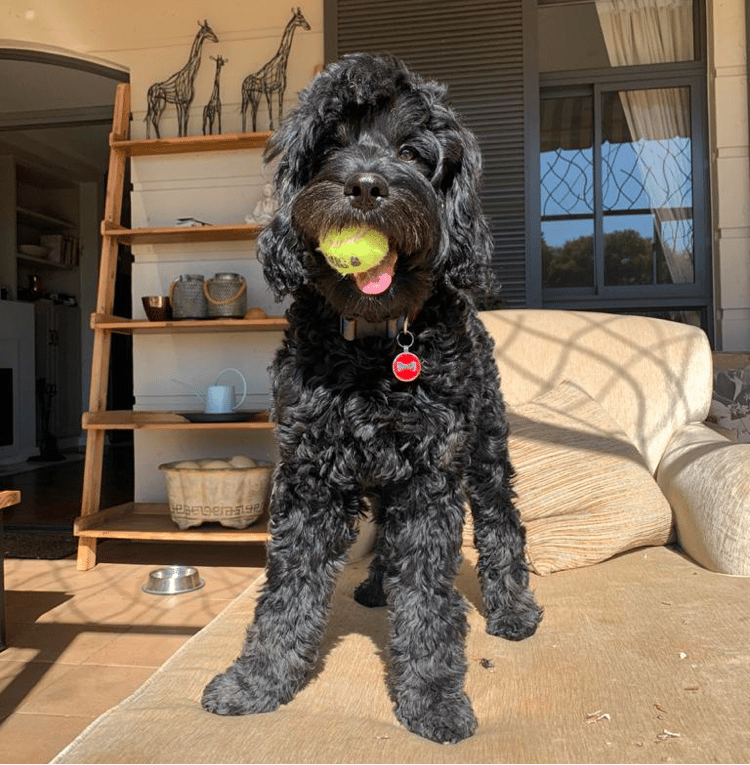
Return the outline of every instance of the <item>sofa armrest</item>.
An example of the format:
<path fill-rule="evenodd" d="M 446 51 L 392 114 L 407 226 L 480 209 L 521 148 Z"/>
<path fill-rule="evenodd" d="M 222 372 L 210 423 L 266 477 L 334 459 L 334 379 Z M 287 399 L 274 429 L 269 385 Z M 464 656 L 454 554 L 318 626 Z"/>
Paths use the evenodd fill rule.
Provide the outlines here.
<path fill-rule="evenodd" d="M 662 457 L 656 472 L 656 480 L 673 509 L 678 539 L 683 550 L 704 567 L 723 574 L 750 576 L 750 444 L 734 443 L 702 424 L 695 423 L 684 426 L 673 435 Z"/>

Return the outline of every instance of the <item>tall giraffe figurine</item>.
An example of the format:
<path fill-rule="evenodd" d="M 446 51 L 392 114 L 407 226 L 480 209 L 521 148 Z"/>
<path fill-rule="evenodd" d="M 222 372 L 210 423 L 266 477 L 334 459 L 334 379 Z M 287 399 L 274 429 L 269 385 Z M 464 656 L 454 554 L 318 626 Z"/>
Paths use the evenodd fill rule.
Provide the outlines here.
<path fill-rule="evenodd" d="M 178 136 L 186 136 L 189 112 L 189 108 L 194 96 L 194 81 L 200 65 L 202 45 L 205 39 L 218 44 L 218 39 L 206 20 L 203 21 L 193 43 L 188 61 L 184 67 L 164 81 L 155 83 L 149 87 L 147 98 L 148 106 L 146 117 L 147 137 L 150 137 L 150 127 L 153 126 L 157 138 L 160 137 L 158 123 L 167 103 L 174 103 L 177 110 L 178 122 Z"/>
<path fill-rule="evenodd" d="M 203 110 L 203 134 L 213 134 L 214 121 L 217 120 L 217 133 L 221 134 L 222 130 L 221 125 L 220 79 L 220 72 L 223 66 L 229 61 L 220 55 L 219 55 L 216 57 L 209 57 L 216 62 L 216 68 L 213 91 L 209 100 Z"/>
<path fill-rule="evenodd" d="M 311 29 L 299 7 L 295 11 L 292 7 L 292 17 L 286 26 L 277 53 L 262 68 L 255 73 L 247 76 L 242 84 L 242 101 L 241 108 L 243 133 L 246 129 L 246 113 L 249 104 L 252 109 L 252 131 L 256 131 L 257 121 L 257 112 L 261 95 L 265 95 L 269 113 L 269 129 L 274 130 L 274 122 L 272 104 L 272 95 L 277 93 L 278 103 L 278 121 L 281 121 L 283 110 L 283 99 L 287 83 L 286 70 L 289 54 L 295 30 L 300 27 L 307 31 Z"/>

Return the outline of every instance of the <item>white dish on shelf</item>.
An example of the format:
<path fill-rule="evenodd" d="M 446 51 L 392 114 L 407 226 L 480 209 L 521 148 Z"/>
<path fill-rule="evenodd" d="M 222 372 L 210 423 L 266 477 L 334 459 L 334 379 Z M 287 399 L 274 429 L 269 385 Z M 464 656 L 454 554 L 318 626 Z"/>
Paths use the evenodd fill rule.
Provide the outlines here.
<path fill-rule="evenodd" d="M 24 244 L 18 246 L 18 249 L 21 254 L 38 258 L 44 258 L 50 253 L 50 248 L 37 245 Z"/>

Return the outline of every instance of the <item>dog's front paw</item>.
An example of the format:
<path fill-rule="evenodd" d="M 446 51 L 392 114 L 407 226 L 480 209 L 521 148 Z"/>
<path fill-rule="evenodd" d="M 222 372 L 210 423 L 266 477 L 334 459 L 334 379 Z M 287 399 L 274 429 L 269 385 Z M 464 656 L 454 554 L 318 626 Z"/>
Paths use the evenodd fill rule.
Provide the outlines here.
<path fill-rule="evenodd" d="M 431 704 L 426 704 L 422 698 L 415 704 L 400 702 L 396 708 L 396 715 L 408 730 L 430 740 L 440 743 L 456 743 L 474 734 L 477 726 L 477 721 L 467 696 L 462 693 L 458 698 L 440 699 Z"/>
<path fill-rule="evenodd" d="M 264 678 L 246 676 L 235 666 L 231 666 L 225 673 L 215 676 L 207 685 L 204 690 L 201 703 L 205 710 L 220 715 L 243 715 L 274 711 L 282 702 L 277 690 L 266 686 Z"/>
<path fill-rule="evenodd" d="M 511 640 L 517 641 L 527 638 L 534 634 L 544 612 L 534 601 L 529 592 L 527 598 L 517 601 L 512 609 L 505 609 L 487 613 L 486 620 L 486 630 L 489 634 Z"/>

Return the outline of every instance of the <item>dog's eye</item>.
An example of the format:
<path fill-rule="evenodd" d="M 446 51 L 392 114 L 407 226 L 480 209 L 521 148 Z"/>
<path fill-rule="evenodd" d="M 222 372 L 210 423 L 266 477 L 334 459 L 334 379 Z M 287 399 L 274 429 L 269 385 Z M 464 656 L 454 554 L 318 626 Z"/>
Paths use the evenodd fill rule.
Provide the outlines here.
<path fill-rule="evenodd" d="M 405 145 L 400 148 L 398 152 L 398 158 L 406 162 L 410 162 L 416 160 L 418 156 L 417 152 L 410 146 Z"/>

